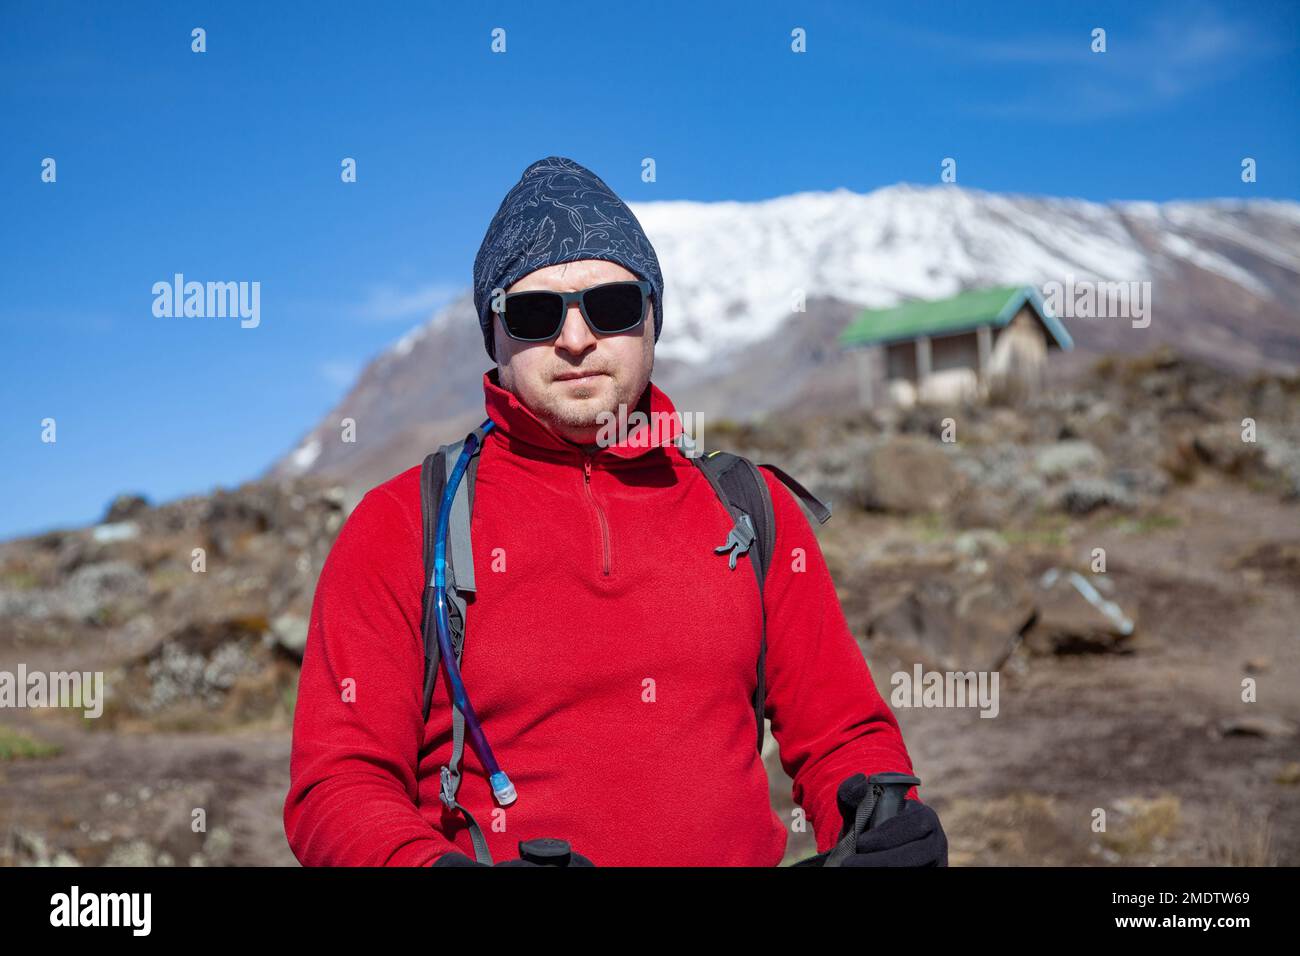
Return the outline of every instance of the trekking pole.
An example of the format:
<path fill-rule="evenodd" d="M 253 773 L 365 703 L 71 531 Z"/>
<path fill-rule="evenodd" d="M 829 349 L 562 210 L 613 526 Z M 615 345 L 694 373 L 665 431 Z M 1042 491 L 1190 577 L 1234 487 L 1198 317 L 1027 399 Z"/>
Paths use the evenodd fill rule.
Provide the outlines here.
<path fill-rule="evenodd" d="M 567 841 L 554 838 L 537 838 L 519 842 L 518 846 L 520 858 L 537 865 L 568 867 L 571 860 L 571 847 Z"/>
<path fill-rule="evenodd" d="M 868 790 L 858 806 L 853 823 L 841 837 L 823 865 L 827 867 L 839 867 L 846 858 L 855 852 L 858 838 L 866 831 L 878 827 L 901 812 L 905 797 L 910 788 L 921 784 L 920 779 L 912 775 L 898 772 L 883 772 L 874 774 L 867 778 Z"/>
<path fill-rule="evenodd" d="M 881 792 L 865 829 L 872 829 L 901 812 L 906 794 L 912 786 L 920 786 L 920 779 L 912 775 L 895 772 L 883 772 L 871 776 L 867 781 L 881 787 Z"/>

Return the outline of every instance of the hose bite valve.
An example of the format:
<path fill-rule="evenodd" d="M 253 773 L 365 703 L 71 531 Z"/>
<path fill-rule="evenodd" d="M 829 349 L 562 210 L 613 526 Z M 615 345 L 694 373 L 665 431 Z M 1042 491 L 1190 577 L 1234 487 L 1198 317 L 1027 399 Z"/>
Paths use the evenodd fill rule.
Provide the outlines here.
<path fill-rule="evenodd" d="M 492 774 L 489 781 L 495 797 L 501 806 L 507 806 L 513 803 L 517 798 L 516 790 L 504 771 L 498 771 Z"/>

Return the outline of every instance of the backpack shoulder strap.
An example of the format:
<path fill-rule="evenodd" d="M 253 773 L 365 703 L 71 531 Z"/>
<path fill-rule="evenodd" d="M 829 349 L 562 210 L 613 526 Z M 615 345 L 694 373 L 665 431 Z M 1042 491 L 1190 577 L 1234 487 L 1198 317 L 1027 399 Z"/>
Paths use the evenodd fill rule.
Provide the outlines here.
<path fill-rule="evenodd" d="M 775 538 L 774 519 L 769 491 L 756 466 L 748 458 L 723 451 L 715 451 L 692 459 L 708 480 L 735 523 L 727 545 L 719 551 L 731 550 L 730 566 L 734 568 L 737 557 L 749 553 L 761 591 L 770 564 Z M 750 549 L 753 543 L 758 545 L 756 553 Z"/>
<path fill-rule="evenodd" d="M 433 571 L 437 513 L 444 492 L 446 474 L 445 445 L 425 457 L 421 470 L 421 489 L 424 583 L 422 590 L 422 635 L 425 664 L 425 676 L 422 700 L 424 717 L 427 721 L 433 689 L 440 663 L 440 651 L 434 629 L 432 598 Z"/>
<path fill-rule="evenodd" d="M 421 471 L 421 496 L 423 543 L 424 586 L 422 592 L 422 634 L 425 662 L 425 676 L 422 699 L 424 716 L 427 720 L 440 663 L 441 654 L 437 636 L 433 598 L 433 577 L 436 530 L 439 510 L 446 485 L 447 476 L 463 443 L 459 442 L 452 445 L 444 445 L 425 457 Z"/>
<path fill-rule="evenodd" d="M 424 715 L 427 719 L 440 662 L 440 650 L 437 640 L 431 594 L 433 583 L 435 541 L 439 509 L 447 480 L 466 443 L 462 440 L 439 448 L 424 458 L 421 473 L 421 492 L 425 583 L 422 607 L 422 633 L 426 664 L 425 684 L 423 699 Z M 471 458 L 453 502 L 448 524 L 448 537 L 445 555 L 449 612 L 454 650 L 459 661 L 465 637 L 465 594 L 476 591 L 471 534 L 471 521 L 477 470 L 482 443 L 481 435 L 475 455 Z"/>
<path fill-rule="evenodd" d="M 767 569 L 770 565 L 774 546 L 775 532 L 771 501 L 766 484 L 751 461 L 744 457 L 721 451 L 715 451 L 692 459 L 711 485 L 717 496 L 732 518 L 733 526 L 724 545 L 714 549 L 716 553 L 729 552 L 729 567 L 734 570 L 738 556 L 748 554 L 758 586 L 763 617 L 760 648 L 756 666 L 756 684 L 752 702 L 756 726 L 756 747 L 761 756 L 765 737 L 766 683 L 765 679 L 766 647 L 766 612 L 762 599 Z"/>
<path fill-rule="evenodd" d="M 729 565 L 734 570 L 738 556 L 748 553 L 761 596 L 773 556 L 776 530 L 770 490 L 755 464 L 745 457 L 722 451 L 715 451 L 691 459 L 707 479 L 733 520 L 733 528 L 722 546 L 714 549 L 717 553 L 730 552 Z M 765 680 L 766 636 L 766 612 L 764 607 L 763 628 L 757 665 L 757 679 L 753 702 L 755 715 L 757 750 L 762 753 L 765 734 L 766 687 Z M 821 524 L 830 518 L 830 508 L 781 469 L 764 464 L 806 504 Z M 757 542 L 757 551 L 751 550 Z"/>

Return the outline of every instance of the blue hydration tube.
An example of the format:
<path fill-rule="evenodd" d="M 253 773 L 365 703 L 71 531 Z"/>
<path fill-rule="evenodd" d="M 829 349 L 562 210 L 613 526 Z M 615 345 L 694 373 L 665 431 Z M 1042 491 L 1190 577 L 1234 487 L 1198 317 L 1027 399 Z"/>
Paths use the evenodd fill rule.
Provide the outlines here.
<path fill-rule="evenodd" d="M 517 793 L 505 772 L 501 770 L 484 735 L 478 718 L 468 698 L 452 648 L 446 594 L 446 540 L 452 503 L 467 466 L 478 445 L 478 436 L 472 433 L 465 441 L 460 455 L 447 481 L 439 511 L 435 541 L 434 570 L 434 593 L 437 636 L 454 703 L 464 717 L 471 744 L 489 773 L 489 781 L 495 797 L 503 807 L 517 800 Z M 480 428 L 484 437 L 495 425 L 489 418 Z"/>

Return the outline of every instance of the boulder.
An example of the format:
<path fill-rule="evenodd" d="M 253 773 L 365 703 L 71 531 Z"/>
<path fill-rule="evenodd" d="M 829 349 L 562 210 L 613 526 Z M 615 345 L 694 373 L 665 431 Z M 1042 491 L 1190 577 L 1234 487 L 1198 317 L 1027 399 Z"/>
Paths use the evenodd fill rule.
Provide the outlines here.
<path fill-rule="evenodd" d="M 861 462 L 854 483 L 854 493 L 857 504 L 866 510 L 905 514 L 921 514 L 943 510 L 959 492 L 963 484 L 960 474 L 941 445 L 933 441 L 911 436 L 896 436 L 877 443 L 869 450 Z"/>
<path fill-rule="evenodd" d="M 1051 480 L 1096 475 L 1105 467 L 1105 459 L 1101 452 L 1089 442 L 1080 440 L 1065 440 L 1041 448 L 1035 456 L 1034 467 L 1037 473 L 1046 479 Z"/>
<path fill-rule="evenodd" d="M 1038 608 L 1036 618 L 1024 634 L 1024 646 L 1031 655 L 1061 655 L 1065 654 L 1127 652 L 1136 627 L 1116 603 L 1103 597 L 1087 578 L 1077 572 L 1062 572 L 1052 568 L 1040 580 L 1035 599 Z"/>
<path fill-rule="evenodd" d="M 1241 426 L 1233 421 L 1203 427 L 1196 432 L 1192 439 L 1192 447 L 1201 462 L 1223 473 L 1236 476 L 1248 476 L 1262 470 L 1263 452 L 1258 443 L 1243 441 Z"/>
<path fill-rule="evenodd" d="M 108 524 L 126 521 L 137 517 L 149 509 L 150 505 L 147 499 L 144 495 L 124 493 L 116 496 L 110 504 L 103 519 L 103 523 Z"/>
<path fill-rule="evenodd" d="M 274 618 L 271 623 L 271 632 L 274 637 L 276 645 L 284 650 L 297 660 L 301 661 L 307 641 L 308 629 L 308 621 L 300 615 L 289 613 L 283 613 Z"/>
<path fill-rule="evenodd" d="M 1135 506 L 1136 501 L 1132 493 L 1123 485 L 1117 482 L 1098 478 L 1077 478 L 1068 482 L 1057 497 L 1057 504 L 1059 508 L 1073 515 L 1083 516 L 1103 507 L 1109 507 L 1128 510 Z"/>
<path fill-rule="evenodd" d="M 979 578 L 926 577 L 886 603 L 872 616 L 868 634 L 910 646 L 932 663 L 945 669 L 962 670 L 996 670 L 1016 645 L 1018 636 L 1034 616 L 1034 604 L 1029 590 L 1011 571 Z"/>
<path fill-rule="evenodd" d="M 54 603 L 56 610 L 69 619 L 94 620 L 103 610 L 118 605 L 134 606 L 148 595 L 147 577 L 134 565 L 125 561 L 108 561 L 84 565 L 76 569 L 57 594 Z"/>

